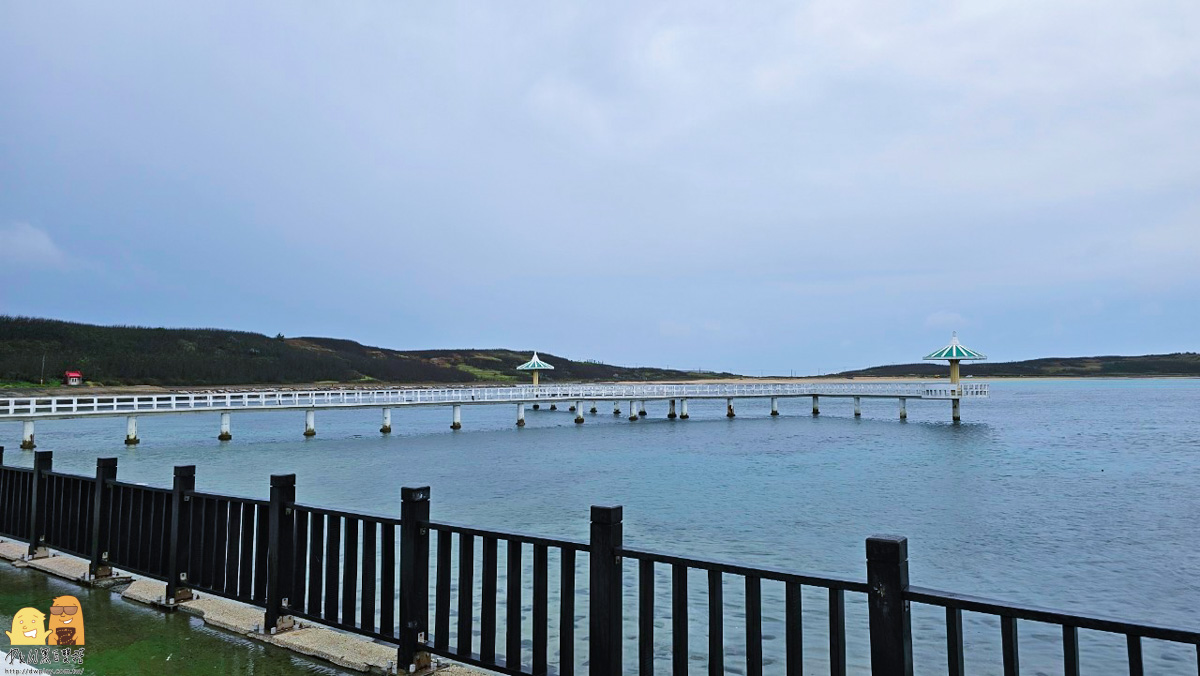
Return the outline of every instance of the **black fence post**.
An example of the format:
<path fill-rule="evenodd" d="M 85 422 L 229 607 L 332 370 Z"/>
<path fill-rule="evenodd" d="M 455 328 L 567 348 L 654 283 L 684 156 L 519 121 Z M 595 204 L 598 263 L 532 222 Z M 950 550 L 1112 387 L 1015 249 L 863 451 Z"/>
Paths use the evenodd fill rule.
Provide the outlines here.
<path fill-rule="evenodd" d="M 89 573 L 91 579 L 111 576 L 112 571 L 108 561 L 107 535 L 109 531 L 110 493 L 108 482 L 117 479 L 117 458 L 97 458 L 91 529 L 91 539 Z"/>
<path fill-rule="evenodd" d="M 263 633 L 274 633 L 278 629 L 291 628 L 279 624 L 289 604 L 287 599 L 282 597 L 283 590 L 293 589 L 291 582 L 293 551 L 293 507 L 295 500 L 295 474 L 271 475 L 270 501 L 268 515 L 268 564 L 266 592 L 266 609 Z"/>
<path fill-rule="evenodd" d="M 590 676 L 618 676 L 622 673 L 622 585 L 623 507 L 618 507 L 591 506 L 589 607 L 590 611 L 589 654 Z"/>
<path fill-rule="evenodd" d="M 31 495 L 30 526 L 28 554 L 29 558 L 37 558 L 48 555 L 42 543 L 44 540 L 45 492 L 41 490 L 43 481 L 43 473 L 52 470 L 52 451 L 35 451 L 33 467 Z"/>
<path fill-rule="evenodd" d="M 174 467 L 168 549 L 166 596 L 165 601 L 168 606 L 173 606 L 177 603 L 191 598 L 188 564 L 190 560 L 190 513 L 191 500 L 187 493 L 196 490 L 195 465 Z"/>
<path fill-rule="evenodd" d="M 398 671 L 402 671 L 411 666 L 421 669 L 429 665 L 430 659 L 425 647 L 428 638 L 429 534 L 430 504 L 431 491 L 429 486 L 421 487 L 405 487 L 401 488 L 400 581 L 399 590 L 400 634 L 397 658 Z"/>
<path fill-rule="evenodd" d="M 906 537 L 876 534 L 866 540 L 869 619 L 871 651 L 871 673 L 875 676 L 913 676 L 911 632 L 910 603 L 903 596 L 909 585 Z"/>

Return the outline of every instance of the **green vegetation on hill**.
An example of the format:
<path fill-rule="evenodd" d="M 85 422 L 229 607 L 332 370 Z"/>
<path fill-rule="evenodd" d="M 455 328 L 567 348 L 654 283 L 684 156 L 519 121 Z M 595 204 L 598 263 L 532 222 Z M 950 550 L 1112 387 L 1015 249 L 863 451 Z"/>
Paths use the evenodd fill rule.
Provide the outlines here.
<path fill-rule="evenodd" d="M 1200 354 L 1193 352 L 1138 356 L 1108 356 L 1061 358 L 1045 358 L 1012 362 L 962 362 L 962 374 L 983 377 L 1071 377 L 1094 376 L 1105 377 L 1170 376 L 1200 376 Z M 850 377 L 930 377 L 947 375 L 947 367 L 941 362 L 923 362 L 918 363 L 882 366 L 840 373 L 835 375 Z"/>
<path fill-rule="evenodd" d="M 92 325 L 44 319 L 0 315 L 0 382 L 38 383 L 44 354 L 46 383 L 58 382 L 65 370 L 80 370 L 88 382 L 110 385 L 230 385 L 370 381 L 416 383 L 529 382 L 532 374 L 514 369 L 529 359 L 530 352 L 494 349 L 400 351 L 366 346 L 350 340 L 312 337 L 296 338 L 217 329 L 175 329 Z M 622 367 L 590 362 L 579 362 L 543 352 L 542 357 L 556 368 L 543 376 L 543 381 L 662 380 L 728 377 L 732 374 L 694 373 L 667 369 Z"/>

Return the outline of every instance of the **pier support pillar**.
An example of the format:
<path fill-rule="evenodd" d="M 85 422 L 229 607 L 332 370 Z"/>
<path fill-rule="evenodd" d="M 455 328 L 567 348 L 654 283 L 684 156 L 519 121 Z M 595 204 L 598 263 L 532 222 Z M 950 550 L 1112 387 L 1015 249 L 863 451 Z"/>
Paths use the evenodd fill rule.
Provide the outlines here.
<path fill-rule="evenodd" d="M 306 411 L 305 427 L 304 436 L 307 437 L 312 437 L 316 435 L 315 422 L 315 409 L 310 409 Z"/>
<path fill-rule="evenodd" d="M 23 450 L 32 450 L 36 447 L 34 439 L 34 422 L 29 420 L 23 421 L 22 440 L 20 447 Z"/>
<path fill-rule="evenodd" d="M 553 411 L 557 410 L 557 405 L 552 403 L 550 406 L 550 410 Z"/>
<path fill-rule="evenodd" d="M 770 415 L 775 416 L 779 416 L 778 403 L 778 397 L 771 397 L 770 402 L 771 408 Z"/>
<path fill-rule="evenodd" d="M 136 416 L 127 416 L 127 433 L 124 443 L 127 445 L 137 445 L 140 441 L 137 435 L 137 421 Z"/>
<path fill-rule="evenodd" d="M 581 404 L 576 404 L 578 405 L 573 405 L 569 406 L 568 411 L 571 412 L 576 412 L 577 410 L 581 410 Z"/>
<path fill-rule="evenodd" d="M 815 416 L 819 415 L 819 395 L 812 395 L 812 415 Z"/>
<path fill-rule="evenodd" d="M 217 438 L 221 441 L 227 441 L 232 440 L 230 420 L 230 412 L 222 412 L 220 415 L 220 430 Z"/>
<path fill-rule="evenodd" d="M 391 408 L 382 408 L 382 424 L 380 430 L 381 434 L 389 434 L 392 432 L 391 419 Z"/>
<path fill-rule="evenodd" d="M 899 400 L 899 416 L 901 420 L 906 420 L 907 416 L 906 405 L 906 398 L 901 397 Z"/>
<path fill-rule="evenodd" d="M 517 418 L 516 425 L 519 427 L 524 427 L 526 423 L 525 422 L 525 403 L 517 403 Z"/>
<path fill-rule="evenodd" d="M 637 421 L 639 418 L 635 400 L 634 402 L 632 399 L 629 403 L 629 421 Z"/>
<path fill-rule="evenodd" d="M 454 405 L 452 408 L 452 419 L 451 430 L 457 430 L 461 429 L 461 405 Z"/>
<path fill-rule="evenodd" d="M 539 410 L 540 408 L 540 404 L 536 403 L 535 402 L 532 406 L 533 410 Z"/>
<path fill-rule="evenodd" d="M 639 403 L 638 410 L 638 414 L 641 418 L 647 416 L 647 413 L 644 400 L 637 402 Z"/>
<path fill-rule="evenodd" d="M 674 419 L 677 417 L 676 410 L 676 400 L 672 399 L 669 402 L 669 411 L 667 415 L 668 419 Z"/>
<path fill-rule="evenodd" d="M 591 402 L 590 413 L 595 415 L 598 411 L 597 404 L 596 400 Z"/>
<path fill-rule="evenodd" d="M 583 410 L 583 403 L 584 402 L 580 401 L 575 403 L 577 404 L 571 409 L 577 412 L 574 421 L 576 424 L 580 424 L 584 423 Z"/>
<path fill-rule="evenodd" d="M 680 400 L 681 409 L 680 410 L 680 419 L 685 420 L 689 418 L 688 410 L 687 405 L 687 399 L 685 398 Z"/>
<path fill-rule="evenodd" d="M 614 401 L 613 405 L 614 407 L 613 411 L 613 415 L 617 416 L 621 415 L 621 410 L 619 405 L 619 401 Z"/>
<path fill-rule="evenodd" d="M 861 412 L 860 397 L 854 397 L 854 417 L 861 417 Z"/>
<path fill-rule="evenodd" d="M 727 407 L 727 411 L 726 415 L 728 418 L 732 418 L 736 416 L 734 409 L 733 402 L 733 398 L 726 398 Z"/>
<path fill-rule="evenodd" d="M 952 422 L 960 422 L 961 419 L 960 414 L 960 399 L 954 398 L 952 401 Z"/>

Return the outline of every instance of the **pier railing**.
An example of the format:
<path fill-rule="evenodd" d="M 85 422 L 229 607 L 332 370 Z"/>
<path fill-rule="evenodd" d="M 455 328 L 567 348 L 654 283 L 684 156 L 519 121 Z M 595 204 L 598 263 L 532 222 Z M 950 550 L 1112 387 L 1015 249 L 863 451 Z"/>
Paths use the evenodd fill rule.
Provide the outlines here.
<path fill-rule="evenodd" d="M 287 390 L 130 395 L 49 397 L 21 397 L 0 399 L 0 418 L 20 419 L 96 415 L 138 415 L 200 411 L 228 411 L 307 408 L 353 408 L 414 405 L 516 403 L 522 402 L 591 400 L 778 397 L 809 396 L 915 398 L 986 398 L 989 393 L 988 383 L 889 382 L 824 383 L 590 384 L 538 385 L 444 388 L 345 389 L 296 391 Z"/>
<path fill-rule="evenodd" d="M 305 619 L 394 644 L 401 671 L 431 653 L 507 674 L 576 674 L 612 676 L 628 672 L 652 674 L 657 666 L 681 676 L 703 661 L 712 676 L 735 670 L 758 676 L 767 667 L 790 676 L 805 673 L 803 591 L 824 590 L 828 646 L 814 661 L 827 664 L 831 676 L 847 674 L 847 593 L 866 611 L 870 669 L 873 676 L 911 676 L 913 670 L 912 602 L 945 608 L 947 673 L 964 675 L 963 614 L 998 617 L 1004 676 L 1019 674 L 1018 624 L 1026 621 L 1061 627 L 1063 673 L 1080 675 L 1079 630 L 1125 635 L 1128 674 L 1143 674 L 1143 638 L 1189 645 L 1200 664 L 1200 632 L 1025 605 L 910 586 L 906 538 L 879 535 L 866 539 L 866 578 L 857 580 L 648 551 L 624 545 L 622 507 L 592 507 L 590 541 L 583 542 L 432 521 L 429 487 L 403 488 L 400 516 L 369 515 L 297 503 L 294 475 L 272 475 L 268 501 L 195 491 L 195 467 L 177 466 L 170 490 L 117 481 L 115 459 L 98 459 L 95 478 L 53 472 L 51 452 L 36 452 L 32 469 L 4 466 L 0 448 L 0 535 L 28 542 L 31 558 L 55 548 L 88 559 L 94 577 L 120 569 L 167 582 L 162 604 L 169 608 L 198 590 L 264 608 L 264 633 L 288 629 L 291 617 Z M 688 577 L 706 580 L 707 635 L 695 641 Z M 764 656 L 764 618 L 782 625 L 783 655 Z M 669 589 L 670 643 L 656 635 L 657 599 Z M 743 621 L 739 635 L 725 635 L 727 616 Z M 741 592 L 726 598 L 728 580 L 740 581 Z M 635 577 L 625 576 L 624 562 L 637 562 Z"/>

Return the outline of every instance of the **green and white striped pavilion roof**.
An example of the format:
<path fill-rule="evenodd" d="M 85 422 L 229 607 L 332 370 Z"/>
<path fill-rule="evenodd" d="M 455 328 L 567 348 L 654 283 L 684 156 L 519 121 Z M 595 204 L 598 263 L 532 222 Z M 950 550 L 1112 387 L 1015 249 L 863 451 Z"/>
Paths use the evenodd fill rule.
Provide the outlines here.
<path fill-rule="evenodd" d="M 957 333 L 953 331 L 950 343 L 946 346 L 924 357 L 923 360 L 986 360 L 987 356 L 979 352 L 970 349 L 962 345 L 957 338 Z"/>
<path fill-rule="evenodd" d="M 516 370 L 553 370 L 555 367 L 541 360 L 535 351 L 531 360 L 528 362 L 517 367 Z"/>

